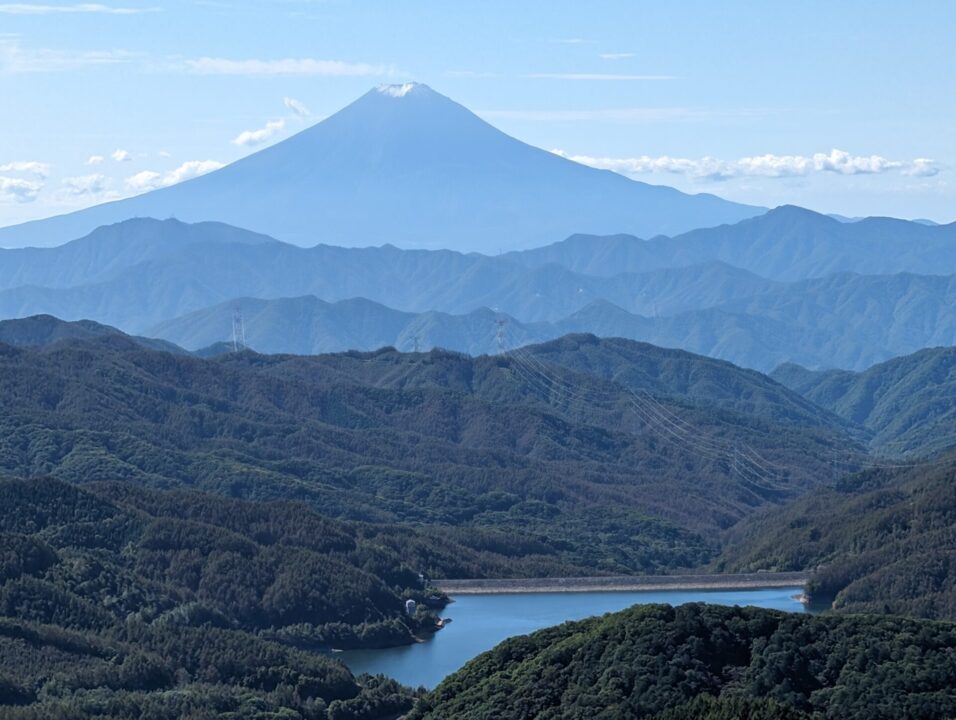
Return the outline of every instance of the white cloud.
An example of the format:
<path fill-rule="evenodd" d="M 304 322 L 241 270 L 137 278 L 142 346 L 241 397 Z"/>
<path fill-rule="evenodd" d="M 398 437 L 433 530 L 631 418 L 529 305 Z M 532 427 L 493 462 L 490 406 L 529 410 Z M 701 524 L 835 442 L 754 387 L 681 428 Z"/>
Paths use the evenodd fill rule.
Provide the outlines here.
<path fill-rule="evenodd" d="M 62 189 L 62 193 L 71 197 L 93 197 L 98 199 L 111 194 L 112 180 L 106 176 L 101 174 L 92 174 L 88 175 L 64 178 L 61 182 Z"/>
<path fill-rule="evenodd" d="M 596 168 L 609 170 L 627 175 L 637 175 L 663 173 L 671 173 L 715 180 L 732 178 L 730 166 L 716 158 L 706 157 L 696 160 L 666 156 L 653 157 L 643 156 L 628 158 L 597 157 L 582 155 L 572 155 L 560 149 L 551 151 L 567 159 Z"/>
<path fill-rule="evenodd" d="M 104 156 L 100 155 L 92 155 L 87 159 L 86 164 L 91 166 L 96 165 L 102 164 L 105 160 Z"/>
<path fill-rule="evenodd" d="M 291 115 L 284 118 L 280 118 L 267 121 L 263 127 L 257 129 L 244 131 L 230 141 L 234 144 L 245 147 L 254 147 L 267 142 L 283 132 L 286 128 L 289 122 L 302 121 L 311 117 L 311 113 L 302 102 L 286 96 L 283 101 L 286 108 L 291 111 Z"/>
<path fill-rule="evenodd" d="M 260 129 L 243 131 L 231 141 L 233 144 L 250 147 L 259 145 L 266 142 L 284 130 L 286 123 L 284 119 L 270 120 Z"/>
<path fill-rule="evenodd" d="M 36 180 L 29 180 L 18 178 L 0 176 L 0 199 L 5 200 L 11 200 L 18 203 L 26 203 L 33 202 L 43 187 L 43 182 Z"/>
<path fill-rule="evenodd" d="M 0 172 L 18 172 L 27 173 L 41 178 L 45 178 L 49 175 L 50 169 L 50 164 L 34 161 L 14 161 L 3 164 L 0 164 Z"/>
<path fill-rule="evenodd" d="M 125 182 L 128 187 L 135 191 L 145 191 L 170 186 L 224 167 L 223 163 L 212 160 L 196 160 L 185 162 L 177 168 L 164 173 L 149 170 L 145 170 L 126 178 Z"/>
<path fill-rule="evenodd" d="M 895 170 L 906 171 L 914 164 L 906 161 L 892 160 L 877 155 L 863 156 L 854 156 L 845 151 L 833 149 L 828 153 L 817 153 L 812 156 L 779 156 L 770 154 L 759 156 L 742 158 L 736 162 L 744 174 L 773 177 L 786 177 L 806 175 L 812 172 L 832 172 L 845 175 L 880 174 Z M 932 167 L 932 160 L 921 159 L 926 168 Z"/>
<path fill-rule="evenodd" d="M 221 168 L 226 164 L 213 160 L 205 160 L 203 161 L 195 160 L 185 162 L 177 168 L 169 172 L 164 175 L 164 183 L 167 185 L 175 184 L 191 178 L 200 176 Z"/>
<path fill-rule="evenodd" d="M 391 75 L 397 73 L 392 66 L 376 64 L 358 63 L 309 58 L 292 58 L 269 60 L 254 59 L 236 60 L 220 58 L 204 57 L 186 60 L 181 66 L 185 71 L 196 74 L 217 75 L 271 76 L 292 75 L 337 76 L 368 76 Z"/>
<path fill-rule="evenodd" d="M 940 170 L 933 160 L 921 157 L 911 161 L 891 160 L 878 155 L 855 156 L 845 151 L 834 149 L 827 153 L 817 153 L 811 156 L 765 154 L 760 156 L 744 157 L 734 161 L 727 161 L 709 156 L 697 159 L 662 156 L 657 157 L 645 156 L 621 158 L 572 155 L 562 150 L 553 150 L 555 154 L 579 163 L 628 175 L 640 175 L 666 173 L 678 174 L 700 180 L 721 181 L 742 177 L 788 178 L 828 172 L 843 175 L 883 174 L 897 170 L 903 174 L 927 177 L 937 174 Z"/>
<path fill-rule="evenodd" d="M 27 3 L 5 3 L 0 5 L 0 14 L 29 15 L 45 15 L 87 13 L 121 15 L 128 15 L 160 11 L 158 7 L 146 8 L 114 7 L 96 3 L 86 3 L 63 5 L 50 5 Z"/>
<path fill-rule="evenodd" d="M 311 114 L 307 107 L 301 102 L 294 98 L 286 97 L 284 100 L 284 105 L 298 117 L 303 118 L 311 117 Z"/>
<path fill-rule="evenodd" d="M 938 166 L 932 159 L 924 158 L 915 158 L 904 171 L 904 174 L 919 177 L 931 177 L 937 175 L 940 171 Z"/>
<path fill-rule="evenodd" d="M 615 53 L 603 53 L 599 54 L 599 58 L 606 60 L 617 60 L 628 59 L 634 57 L 636 53 L 628 52 L 619 52 Z"/>
<path fill-rule="evenodd" d="M 56 72 L 73 70 L 91 66 L 111 65 L 129 62 L 133 54 L 123 50 L 72 52 L 42 48 L 36 49 L 23 48 L 17 39 L 0 39 L 0 74 L 18 74 Z"/>
<path fill-rule="evenodd" d="M 171 153 L 165 150 L 160 150 L 157 154 L 159 157 L 164 158 L 169 158 L 173 155 Z"/>
<path fill-rule="evenodd" d="M 145 170 L 126 178 L 125 183 L 130 189 L 140 191 L 154 189 L 163 186 L 162 180 L 163 174 L 155 171 Z"/>
<path fill-rule="evenodd" d="M 114 161 L 119 162 L 128 162 L 133 159 L 131 153 L 124 149 L 117 149 L 110 156 Z"/>
<path fill-rule="evenodd" d="M 597 73 L 533 73 L 523 76 L 532 79 L 548 79 L 582 81 L 667 81 L 679 79 L 676 76 L 662 75 L 624 74 Z"/>

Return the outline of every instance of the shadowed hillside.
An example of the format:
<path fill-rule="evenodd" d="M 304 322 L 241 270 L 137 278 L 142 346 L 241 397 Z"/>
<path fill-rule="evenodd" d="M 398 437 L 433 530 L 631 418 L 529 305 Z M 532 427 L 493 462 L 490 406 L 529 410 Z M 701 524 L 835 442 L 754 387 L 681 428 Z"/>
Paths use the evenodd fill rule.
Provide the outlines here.
<path fill-rule="evenodd" d="M 592 572 L 640 572 L 699 564 L 710 554 L 711 534 L 765 505 L 783 502 L 829 478 L 819 455 L 847 450 L 843 428 L 807 417 L 782 425 L 782 419 L 802 408 L 802 401 L 781 391 L 779 419 L 767 411 L 758 418 L 727 410 L 717 415 L 711 403 L 637 395 L 608 380 L 551 366 L 551 377 L 573 394 L 545 386 L 521 357 L 470 357 L 444 352 L 403 354 L 390 350 L 311 357 L 232 354 L 205 360 L 146 350 L 119 335 L 34 349 L 3 349 L 0 397 L 10 411 L 3 416 L 0 469 L 19 476 L 50 474 L 65 480 L 122 479 L 152 486 L 181 485 L 252 499 L 299 498 L 335 516 L 379 522 L 409 522 L 496 529 L 541 541 L 554 549 L 553 566 L 588 566 Z M 710 443 L 703 450 L 686 441 L 688 431 Z M 768 472 L 758 463 L 774 463 L 781 469 Z M 744 372 L 722 365 L 725 374 Z"/>
<path fill-rule="evenodd" d="M 513 638 L 473 660 L 426 696 L 409 716 L 413 720 L 475 719 L 518 720 L 531 717 L 577 720 L 616 718 L 666 720 L 795 720 L 799 718 L 839 718 L 847 720 L 948 717 L 956 711 L 956 626 L 950 623 L 869 617 L 815 617 L 759 609 L 691 604 L 680 606 L 646 605 Z"/>
<path fill-rule="evenodd" d="M 759 515 L 735 528 L 728 536 L 720 567 L 726 569 L 778 569 L 815 571 L 808 588 L 814 602 L 841 612 L 876 612 L 956 619 L 956 577 L 952 571 L 956 562 L 956 461 L 951 457 L 935 463 L 896 468 L 876 469 L 845 478 L 835 488 L 819 490 L 778 511 Z"/>
<path fill-rule="evenodd" d="M 394 551 L 366 538 L 361 528 L 331 521 L 293 505 L 254 504 L 192 493 L 147 491 L 129 484 L 96 486 L 91 491 L 48 479 L 0 480 L 0 700 L 3 718 L 180 718 L 186 707 L 191 716 L 261 717 L 261 713 L 293 713 L 294 717 L 325 718 L 325 707 L 336 707 L 335 717 L 372 720 L 409 708 L 413 694 L 385 678 L 356 680 L 342 664 L 321 654 L 295 648 L 410 643 L 412 633 L 434 627 L 435 614 L 424 610 L 412 618 L 404 614 L 403 597 L 426 598 L 417 576 Z"/>
<path fill-rule="evenodd" d="M 871 447 L 880 452 L 892 455 L 912 454 L 917 455 L 931 454 L 956 447 L 956 347 L 940 347 L 925 350 L 885 362 L 858 373 L 843 371 L 812 372 L 792 365 L 783 366 L 773 373 L 773 377 L 790 386 L 818 405 L 873 433 Z"/>

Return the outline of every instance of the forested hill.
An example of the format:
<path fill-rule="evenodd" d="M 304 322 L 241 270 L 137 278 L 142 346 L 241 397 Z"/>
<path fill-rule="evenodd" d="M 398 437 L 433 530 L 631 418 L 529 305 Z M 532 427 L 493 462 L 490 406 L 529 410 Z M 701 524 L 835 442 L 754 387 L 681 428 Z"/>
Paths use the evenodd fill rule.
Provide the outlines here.
<path fill-rule="evenodd" d="M 131 717 L 177 720 L 184 717 L 283 717 L 320 720 L 330 718 L 376 720 L 408 709 L 412 695 L 389 680 L 355 679 L 343 665 L 318 653 L 295 648 L 409 643 L 412 633 L 434 628 L 435 614 L 423 609 L 411 618 L 404 614 L 404 597 L 427 600 L 417 573 L 404 562 L 410 556 L 373 537 L 360 527 L 331 521 L 298 506 L 251 503 L 191 493 L 145 490 L 129 483 L 80 488 L 50 479 L 0 480 L 0 704 L 4 720 L 68 717 L 124 720 Z"/>
<path fill-rule="evenodd" d="M 676 401 L 696 403 L 780 423 L 808 426 L 842 426 L 840 418 L 763 374 L 740 368 L 728 362 L 705 357 L 677 349 L 663 348 L 648 344 L 619 338 L 599 339 L 593 335 L 577 334 L 521 349 L 515 354 L 532 356 L 540 361 L 611 380 L 636 392 L 671 398 Z"/>
<path fill-rule="evenodd" d="M 924 350 L 879 364 L 859 373 L 835 370 L 814 372 L 792 365 L 784 365 L 771 373 L 774 378 L 791 387 L 819 406 L 824 407 L 852 423 L 872 431 L 871 447 L 882 453 L 892 455 L 926 455 L 956 448 L 956 347 L 939 347 Z"/>
<path fill-rule="evenodd" d="M 0 320 L 0 343 L 17 347 L 45 347 L 65 340 L 85 340 L 113 336 L 121 336 L 142 347 L 183 354 L 187 352 L 173 343 L 162 340 L 128 335 L 115 328 L 88 320 L 83 320 L 68 322 L 49 315 L 36 315 L 29 317 L 12 320 Z"/>
<path fill-rule="evenodd" d="M 956 457 L 950 456 L 932 463 L 906 468 L 875 469 L 846 478 L 831 490 L 822 488 L 784 508 L 745 521 L 729 534 L 719 568 L 725 570 L 814 570 L 808 589 L 814 602 L 841 612 L 885 612 L 956 620 Z"/>
<path fill-rule="evenodd" d="M 819 617 L 758 609 L 691 604 L 675 608 L 663 605 L 636 606 L 620 613 L 569 623 L 505 641 L 444 680 L 409 716 L 409 720 L 523 720 L 528 717 L 561 720 L 784 720 L 838 718 L 842 720 L 942 720 L 956 715 L 956 624 L 869 616 Z"/>
<path fill-rule="evenodd" d="M 468 541 L 488 531 L 500 532 L 496 549 L 513 561 L 489 566 L 488 573 L 531 574 L 656 572 L 699 564 L 711 556 L 715 533 L 762 507 L 782 503 L 829 479 L 827 457 L 848 447 L 843 429 L 829 426 L 802 427 L 715 412 L 712 407 L 635 394 L 610 381 L 558 367 L 529 365 L 517 355 L 475 358 L 439 351 L 409 355 L 390 350 L 311 357 L 232 354 L 207 360 L 144 349 L 121 335 L 57 343 L 46 348 L 0 348 L 0 472 L 23 477 L 48 474 L 75 482 L 118 479 L 154 487 L 185 486 L 250 499 L 301 499 L 329 515 L 365 521 L 412 523 L 462 529 Z M 480 564 L 454 571 L 481 574 Z"/>

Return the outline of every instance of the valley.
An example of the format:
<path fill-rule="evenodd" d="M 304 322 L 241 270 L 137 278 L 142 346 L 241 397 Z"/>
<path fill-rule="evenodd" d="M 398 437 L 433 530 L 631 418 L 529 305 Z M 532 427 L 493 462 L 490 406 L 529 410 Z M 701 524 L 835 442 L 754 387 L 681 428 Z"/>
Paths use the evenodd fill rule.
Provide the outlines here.
<path fill-rule="evenodd" d="M 0 3 L 0 81 L 7 113 L 0 114 L 0 720 L 950 720 L 956 716 L 956 169 L 953 8 L 927 4 L 695 4 L 692 8 L 611 0 L 596 11 L 576 5 L 311 2 L 53 2 Z"/>

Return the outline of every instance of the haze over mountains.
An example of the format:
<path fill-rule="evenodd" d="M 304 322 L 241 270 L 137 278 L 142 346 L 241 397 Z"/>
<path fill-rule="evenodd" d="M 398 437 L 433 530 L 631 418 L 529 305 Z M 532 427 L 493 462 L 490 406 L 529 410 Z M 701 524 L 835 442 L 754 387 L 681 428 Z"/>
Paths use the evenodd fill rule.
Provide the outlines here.
<path fill-rule="evenodd" d="M 233 315 L 238 309 L 244 317 L 247 343 L 261 352 L 313 353 L 394 346 L 403 349 L 442 347 L 477 354 L 497 351 L 495 320 L 505 319 L 507 347 L 555 338 L 573 331 L 624 337 L 701 353 L 765 371 L 790 361 L 812 368 L 864 369 L 894 356 L 956 341 L 956 226 L 931 226 L 879 217 L 847 224 L 800 208 L 783 207 L 737 224 L 644 241 L 630 236 L 576 236 L 542 248 L 499 256 L 441 250 L 402 250 L 392 245 L 351 249 L 327 245 L 302 248 L 225 224 L 135 219 L 100 228 L 87 236 L 56 248 L 0 250 L 0 318 L 48 314 L 70 320 L 92 319 L 132 333 L 164 338 L 193 351 L 231 337 Z"/>
<path fill-rule="evenodd" d="M 423 247 L 492 252 L 533 247 L 579 232 L 602 233 L 628 232 L 646 237 L 732 222 L 761 213 L 763 209 L 734 203 L 709 195 L 687 195 L 671 188 L 640 183 L 611 172 L 590 168 L 521 142 L 498 131 L 465 108 L 422 84 L 376 87 L 339 112 L 292 137 L 202 177 L 131 198 L 48 219 L 0 229 L 0 246 L 57 245 L 84 235 L 101 226 L 134 217 L 178 218 L 190 222 L 216 220 L 244 227 L 305 247 L 323 243 L 345 246 L 391 243 L 405 247 Z"/>
<path fill-rule="evenodd" d="M 478 354 L 498 351 L 496 322 L 507 322 L 507 348 L 581 332 L 629 338 L 685 349 L 765 371 L 782 364 L 857 370 L 921 348 L 956 343 L 956 224 L 942 226 L 887 218 L 839 219 L 789 205 L 766 212 L 708 196 L 692 196 L 586 167 L 508 137 L 459 105 L 422 84 L 375 88 L 327 120 L 214 173 L 171 187 L 47 220 L 0 230 L 0 244 L 57 245 L 0 250 L 0 319 L 46 314 L 69 320 L 91 319 L 131 333 L 166 339 L 193 351 L 230 339 L 234 314 L 243 315 L 247 343 L 260 352 L 314 353 L 393 346 L 403 349 L 441 347 Z"/>
<path fill-rule="evenodd" d="M 441 347 L 478 354 L 498 351 L 496 322 L 507 322 L 505 346 L 512 347 L 580 332 L 635 339 L 685 349 L 766 371 L 785 363 L 856 370 L 926 347 L 956 343 L 956 224 L 942 226 L 877 217 L 846 221 L 789 205 L 765 212 L 707 196 L 690 196 L 583 166 L 512 139 L 426 86 L 411 83 L 374 89 L 325 121 L 219 171 L 179 185 L 61 217 L 0 230 L 0 243 L 54 244 L 58 247 L 0 250 L 0 319 L 46 314 L 69 320 L 91 319 L 133 334 L 164 338 L 193 351 L 230 339 L 234 314 L 243 315 L 247 343 L 261 352 L 313 353 L 394 346 L 403 349 Z"/>
<path fill-rule="evenodd" d="M 956 273 L 956 223 L 936 225 L 875 216 L 848 224 L 801 207 L 783 205 L 757 217 L 734 224 L 691 231 L 677 237 L 641 239 L 621 234 L 605 237 L 575 235 L 562 242 L 510 255 L 530 267 L 554 263 L 590 275 L 607 276 L 629 271 L 645 272 L 662 268 L 681 267 L 711 260 L 719 260 L 769 279 L 788 281 L 819 277 L 838 272 L 881 274 L 904 272 L 929 274 Z"/>

